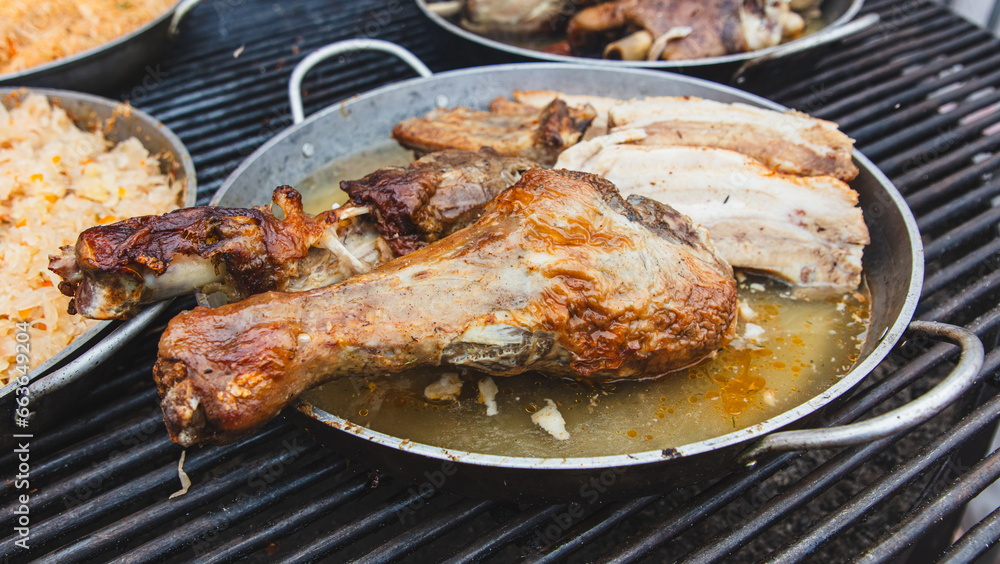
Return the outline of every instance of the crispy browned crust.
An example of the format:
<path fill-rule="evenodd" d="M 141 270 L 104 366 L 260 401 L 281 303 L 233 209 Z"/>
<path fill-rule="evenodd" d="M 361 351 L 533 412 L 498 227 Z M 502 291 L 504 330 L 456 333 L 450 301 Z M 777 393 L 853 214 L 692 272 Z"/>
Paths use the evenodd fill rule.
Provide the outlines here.
<path fill-rule="evenodd" d="M 448 149 L 478 150 L 483 147 L 489 147 L 504 155 L 528 158 L 546 166 L 551 166 L 564 149 L 578 142 L 584 132 L 596 115 L 592 108 L 571 109 L 562 100 L 556 100 L 541 110 L 530 109 L 514 102 L 494 102 L 491 111 L 487 112 L 460 107 L 449 110 L 435 110 L 423 117 L 404 120 L 394 127 L 392 135 L 400 144 L 421 154 Z"/>
<path fill-rule="evenodd" d="M 405 167 L 391 167 L 380 169 L 362 179 L 341 182 L 341 189 L 345 191 L 356 205 L 370 207 L 376 218 L 376 227 L 397 255 L 404 255 L 469 225 L 476 220 L 487 202 L 518 180 L 523 172 L 540 165 L 526 158 L 504 156 L 489 148 L 484 148 L 477 152 L 462 150 L 448 150 L 432 153 Z"/>
<path fill-rule="evenodd" d="M 300 194 L 288 186 L 275 188 L 273 199 L 285 212 L 285 220 L 276 219 L 269 206 L 250 208 L 197 207 L 177 210 L 160 216 L 143 216 L 89 229 L 81 233 L 75 246 L 62 248 L 62 255 L 50 257 L 50 268 L 63 279 L 59 286 L 61 293 L 75 298 L 70 303 L 70 312 L 75 312 L 78 300 L 89 300 L 90 284 L 100 284 L 107 292 L 124 294 L 106 301 L 121 303 L 121 309 L 108 312 L 107 318 L 126 318 L 136 314 L 143 296 L 123 295 L 129 292 L 142 292 L 141 286 L 121 282 L 131 280 L 139 284 L 148 273 L 162 275 L 173 261 L 181 257 L 200 257 L 211 261 L 241 295 L 246 296 L 278 288 L 287 277 L 289 264 L 305 257 L 310 246 L 323 231 L 325 223 L 334 218 L 325 216 L 314 218 L 303 212 Z"/>
<path fill-rule="evenodd" d="M 433 244 L 336 285 L 301 293 L 266 293 L 219 308 L 197 308 L 173 318 L 162 337 L 154 371 L 169 432 L 181 444 L 228 442 L 265 424 L 302 391 L 321 382 L 349 374 L 385 374 L 444 364 L 475 368 L 502 376 L 536 369 L 558 377 L 609 379 L 655 377 L 690 365 L 712 354 L 732 337 L 736 319 L 736 285 L 729 265 L 715 257 L 691 224 L 674 233 L 683 216 L 649 200 L 624 201 L 608 181 L 583 173 L 533 169 L 489 203 L 477 223 Z M 497 326 L 505 337 L 499 345 L 466 336 L 468 331 Z"/>

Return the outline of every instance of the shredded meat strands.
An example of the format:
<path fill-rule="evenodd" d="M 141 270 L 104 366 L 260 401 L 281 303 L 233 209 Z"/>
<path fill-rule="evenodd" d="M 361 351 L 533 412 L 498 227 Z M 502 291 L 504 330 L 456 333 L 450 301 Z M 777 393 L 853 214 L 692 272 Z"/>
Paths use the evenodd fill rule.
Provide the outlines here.
<path fill-rule="evenodd" d="M 175 4 L 177 0 L 3 0 L 0 5 L 0 73 L 17 72 L 80 52 L 103 44 L 129 33 L 154 19 Z"/>

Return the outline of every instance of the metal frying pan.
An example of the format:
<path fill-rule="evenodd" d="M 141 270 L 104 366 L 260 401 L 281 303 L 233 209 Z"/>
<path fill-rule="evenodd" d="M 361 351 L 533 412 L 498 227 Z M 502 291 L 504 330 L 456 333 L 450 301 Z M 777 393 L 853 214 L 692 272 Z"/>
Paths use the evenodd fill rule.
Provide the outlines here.
<path fill-rule="evenodd" d="M 17 72 L 0 74 L 0 86 L 19 86 L 48 87 L 97 93 L 109 93 L 117 91 L 132 83 L 132 78 L 148 64 L 161 56 L 169 41 L 176 37 L 182 19 L 201 0 L 178 0 L 173 7 L 145 25 L 125 35 L 87 50 Z"/>
<path fill-rule="evenodd" d="M 466 46 L 476 48 L 475 55 L 484 62 L 543 61 L 598 65 L 607 65 L 617 68 L 628 67 L 667 70 L 723 82 L 737 82 L 744 72 L 767 61 L 779 59 L 792 59 L 797 55 L 815 52 L 823 46 L 832 44 L 878 23 L 878 14 L 870 14 L 854 20 L 865 0 L 824 0 L 821 4 L 822 20 L 827 23 L 823 28 L 809 35 L 772 47 L 749 52 L 699 59 L 667 61 L 623 61 L 560 55 L 523 47 L 470 32 L 451 19 L 444 17 L 429 7 L 427 0 L 416 0 L 417 7 L 434 23 L 451 34 Z"/>
<path fill-rule="evenodd" d="M 975 383 L 984 353 L 978 338 L 960 327 L 911 321 L 923 279 L 923 251 L 916 225 L 900 194 L 866 157 L 855 151 L 855 161 L 861 172 L 851 186 L 857 190 L 873 242 L 865 251 L 865 271 L 872 294 L 872 325 L 860 354 L 851 371 L 830 388 L 801 405 L 752 427 L 677 448 L 621 455 L 580 458 L 537 458 L 488 455 L 442 448 L 372 431 L 330 414 L 302 399 L 287 413 L 333 447 L 384 470 L 412 476 L 445 474 L 449 490 L 473 496 L 539 498 L 579 498 L 592 479 L 599 479 L 610 496 L 632 495 L 712 477 L 771 452 L 860 444 L 897 433 L 930 418 Z M 506 65 L 459 70 L 434 75 L 408 51 L 381 41 L 357 40 L 334 44 L 308 56 L 293 72 L 289 89 L 295 125 L 276 136 L 247 159 L 226 181 L 211 203 L 230 207 L 267 204 L 273 186 L 298 183 L 334 160 L 385 144 L 393 125 L 404 118 L 423 115 L 436 107 L 463 105 L 482 109 L 496 96 L 509 96 L 514 89 L 549 89 L 611 97 L 692 95 L 724 102 L 739 102 L 779 110 L 785 109 L 767 100 L 699 79 L 646 70 L 575 66 L 549 63 Z M 802 424 L 843 396 L 878 365 L 907 330 L 962 344 L 964 356 L 952 374 L 926 395 L 904 407 L 866 422 L 820 430 L 778 431 Z M 304 120 L 299 90 L 303 75 L 316 63 L 329 56 L 361 49 L 373 49 L 393 53 L 411 64 L 422 77 L 387 86 L 326 109 Z"/>
<path fill-rule="evenodd" d="M 139 139 L 151 154 L 161 154 L 161 171 L 183 185 L 182 206 L 193 206 L 196 199 L 196 178 L 194 164 L 182 142 L 160 122 L 144 112 L 104 98 L 75 92 L 48 89 L 0 88 L 0 103 L 7 103 L 18 96 L 31 92 L 45 95 L 49 100 L 67 110 L 77 126 L 85 129 L 100 128 L 104 130 L 107 138 L 116 142 L 132 137 Z M 164 302 L 146 308 L 134 318 L 125 322 L 102 321 L 79 337 L 61 351 L 28 374 L 31 396 L 37 399 L 79 381 L 79 377 L 91 370 L 137 335 L 169 305 Z M 9 410 L 17 385 L 13 382 L 0 389 L 0 411 Z M 49 417 L 57 417 L 58 409 L 38 410 Z"/>

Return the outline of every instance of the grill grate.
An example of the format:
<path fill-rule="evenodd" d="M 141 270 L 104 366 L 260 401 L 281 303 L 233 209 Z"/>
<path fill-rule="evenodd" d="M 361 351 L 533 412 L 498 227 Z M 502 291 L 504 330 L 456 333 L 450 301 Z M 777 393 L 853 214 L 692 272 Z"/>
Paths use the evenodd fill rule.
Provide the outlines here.
<path fill-rule="evenodd" d="M 38 435 L 32 444 L 31 557 L 46 561 L 105 561 L 120 553 L 120 561 L 348 561 L 631 562 L 650 555 L 654 561 L 885 561 L 894 557 L 942 555 L 941 562 L 967 562 L 1000 537 L 1000 512 L 995 512 L 949 547 L 956 509 L 1000 475 L 997 453 L 985 457 L 982 441 L 1000 414 L 1000 397 L 994 381 L 906 436 L 839 451 L 783 455 L 705 487 L 686 487 L 618 503 L 534 506 L 468 500 L 371 473 L 318 446 L 286 424 L 274 423 L 258 435 L 228 446 L 192 450 L 183 467 L 195 483 L 187 495 L 166 499 L 178 487 L 177 462 L 181 449 L 167 440 L 149 375 L 159 326 L 143 338 L 127 358 L 109 362 L 92 376 L 101 381 L 79 403 L 88 407 L 78 419 Z M 995 343 L 1000 317 L 997 283 L 1000 278 L 1000 208 L 990 204 L 1000 193 L 995 174 L 1000 165 L 999 41 L 932 2 L 875 0 L 864 11 L 880 13 L 883 22 L 822 57 L 815 71 L 791 84 L 756 89 L 765 97 L 839 123 L 896 183 L 915 212 L 925 237 L 928 274 L 918 318 L 964 324 L 989 343 L 985 374 L 997 376 L 1000 356 Z M 398 0 L 300 1 L 293 6 L 254 0 L 205 0 L 189 17 L 169 59 L 149 68 L 149 79 L 123 96 L 171 126 L 191 150 L 199 175 L 198 203 L 205 203 L 227 175 L 258 146 L 291 123 L 284 90 L 291 68 L 311 50 L 337 39 L 376 37 L 403 44 L 437 71 L 461 64 L 438 46 L 445 40 L 410 3 Z M 831 425 L 869 416 L 923 393 L 955 359 L 953 347 L 915 342 L 898 348 L 861 390 L 825 421 Z M 312 72 L 306 82 L 307 112 L 413 74 L 403 65 L 375 55 L 354 55 Z M 1 500 L 6 536 L 13 526 L 10 480 Z M 0 559 L 29 559 L 6 538 L 0 544 Z M 13 468 L 13 455 L 3 454 L 0 465 Z"/>

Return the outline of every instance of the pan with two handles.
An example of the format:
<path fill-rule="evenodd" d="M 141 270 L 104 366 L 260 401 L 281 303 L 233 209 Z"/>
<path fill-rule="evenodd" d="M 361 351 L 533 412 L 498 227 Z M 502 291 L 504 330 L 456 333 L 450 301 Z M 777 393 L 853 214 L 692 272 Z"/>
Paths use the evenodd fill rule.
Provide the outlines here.
<path fill-rule="evenodd" d="M 849 372 L 824 391 L 798 406 L 750 427 L 675 448 L 617 455 L 564 458 L 509 456 L 462 451 L 416 442 L 356 425 L 301 398 L 286 414 L 336 449 L 382 470 L 414 477 L 447 475 L 447 490 L 480 497 L 574 499 L 595 479 L 604 479 L 607 496 L 635 495 L 718 476 L 775 452 L 856 445 L 899 433 L 934 416 L 976 382 L 983 359 L 983 346 L 975 336 L 961 327 L 912 320 L 923 280 L 923 250 L 914 218 L 892 183 L 862 153 L 853 153 L 860 173 L 850 186 L 857 191 L 872 241 L 865 251 L 865 275 L 873 297 L 869 334 Z M 738 102 L 781 111 L 785 108 L 759 97 L 700 79 L 649 70 L 580 66 L 552 63 L 497 65 L 432 74 L 414 55 L 393 44 L 371 40 L 355 40 L 330 45 L 306 57 L 293 72 L 289 88 L 294 125 L 274 137 L 246 160 L 225 182 L 211 203 L 226 206 L 264 205 L 276 185 L 298 183 L 323 169 L 328 163 L 385 145 L 393 125 L 406 118 L 423 115 L 435 108 L 461 106 L 484 109 L 494 97 L 509 97 L 514 90 L 548 90 L 628 99 L 639 96 L 695 96 L 725 102 Z M 925 395 L 900 408 L 868 420 L 837 427 L 810 429 L 802 428 L 847 395 L 883 360 L 906 332 L 960 344 L 963 355 L 951 374 Z M 384 87 L 324 109 L 305 120 L 299 91 L 304 74 L 323 59 L 359 50 L 378 50 L 402 58 L 421 76 Z"/>

